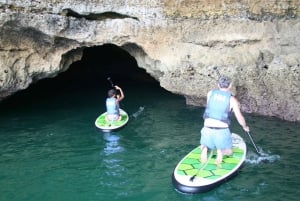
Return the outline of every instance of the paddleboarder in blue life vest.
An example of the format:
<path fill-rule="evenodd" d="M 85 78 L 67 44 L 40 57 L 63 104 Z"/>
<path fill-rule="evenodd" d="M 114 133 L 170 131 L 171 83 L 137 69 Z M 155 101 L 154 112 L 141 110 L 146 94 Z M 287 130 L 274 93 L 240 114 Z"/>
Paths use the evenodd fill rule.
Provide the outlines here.
<path fill-rule="evenodd" d="M 106 120 L 109 121 L 117 121 L 121 120 L 121 117 L 119 107 L 119 102 L 125 98 L 123 91 L 119 86 L 115 85 L 114 84 L 114 88 L 109 90 L 108 92 L 108 96 L 106 100 L 106 107 L 107 113 Z M 120 92 L 118 93 L 117 94 L 117 89 Z"/>
<path fill-rule="evenodd" d="M 216 163 L 220 168 L 223 159 L 223 155 L 232 155 L 232 143 L 231 132 L 229 128 L 230 124 L 230 119 L 232 112 L 234 113 L 236 118 L 238 122 L 243 128 L 247 132 L 249 132 L 249 128 L 246 123 L 246 121 L 240 110 L 240 105 L 237 99 L 231 94 L 230 90 L 232 84 L 230 78 L 225 76 L 221 76 L 218 81 L 218 89 L 213 90 L 208 92 L 207 97 L 207 105 L 203 116 L 204 120 L 204 126 L 201 130 L 201 138 L 200 142 L 202 151 L 201 156 L 201 162 L 204 163 L 207 161 L 207 155 L 208 149 L 217 149 L 217 154 Z"/>

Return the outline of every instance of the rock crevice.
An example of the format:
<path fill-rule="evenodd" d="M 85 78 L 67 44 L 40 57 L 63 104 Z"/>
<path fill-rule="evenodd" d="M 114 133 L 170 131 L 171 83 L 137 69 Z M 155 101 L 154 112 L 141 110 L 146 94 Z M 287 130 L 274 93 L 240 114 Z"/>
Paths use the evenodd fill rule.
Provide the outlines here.
<path fill-rule="evenodd" d="M 138 20 L 138 18 L 129 16 L 127 15 L 121 14 L 114 12 L 95 13 L 84 14 L 80 14 L 75 11 L 71 9 L 63 9 L 61 13 L 59 13 L 63 16 L 78 18 L 83 18 L 87 20 L 96 21 L 100 21 L 108 19 L 122 19 L 129 18 L 133 19 Z"/>

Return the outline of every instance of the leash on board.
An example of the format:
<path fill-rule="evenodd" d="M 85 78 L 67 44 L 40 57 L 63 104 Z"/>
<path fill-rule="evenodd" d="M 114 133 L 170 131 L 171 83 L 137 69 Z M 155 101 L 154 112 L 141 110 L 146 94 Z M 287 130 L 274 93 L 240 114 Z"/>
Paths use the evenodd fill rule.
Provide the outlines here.
<path fill-rule="evenodd" d="M 211 150 L 208 158 L 204 164 L 203 165 L 203 166 L 198 169 L 197 173 L 190 178 L 190 182 L 191 180 L 193 183 L 193 181 L 198 174 L 206 167 L 209 161 L 212 157 L 214 150 Z"/>

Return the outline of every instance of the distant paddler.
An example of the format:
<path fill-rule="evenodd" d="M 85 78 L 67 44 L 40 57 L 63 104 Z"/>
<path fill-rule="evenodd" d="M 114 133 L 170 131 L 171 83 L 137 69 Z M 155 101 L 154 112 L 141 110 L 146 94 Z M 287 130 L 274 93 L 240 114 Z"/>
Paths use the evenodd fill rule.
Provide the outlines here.
<path fill-rule="evenodd" d="M 113 88 L 108 91 L 108 96 L 106 100 L 106 113 L 107 111 L 106 120 L 109 121 L 120 121 L 122 117 L 120 114 L 120 109 L 119 105 L 120 101 L 124 99 L 125 96 L 124 95 L 123 91 L 119 86 L 115 85 L 114 84 Z"/>

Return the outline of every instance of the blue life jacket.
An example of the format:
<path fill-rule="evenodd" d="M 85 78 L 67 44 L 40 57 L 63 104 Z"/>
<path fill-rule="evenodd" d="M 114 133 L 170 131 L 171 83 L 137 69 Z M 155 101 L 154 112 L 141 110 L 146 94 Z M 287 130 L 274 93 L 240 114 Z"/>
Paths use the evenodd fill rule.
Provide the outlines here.
<path fill-rule="evenodd" d="M 119 105 L 116 98 L 107 98 L 106 100 L 106 104 L 107 114 L 114 115 L 119 115 Z"/>
<path fill-rule="evenodd" d="M 231 96 L 232 96 L 230 92 L 227 92 L 219 90 L 213 90 L 209 98 L 208 103 L 203 116 L 204 119 L 209 118 L 215 119 L 227 123 L 229 126 L 230 122 L 231 113 L 230 108 L 230 100 Z"/>

